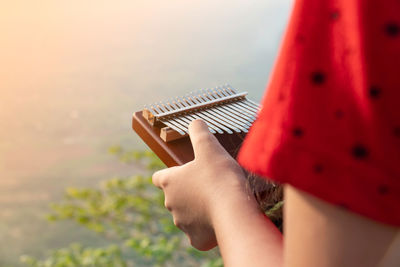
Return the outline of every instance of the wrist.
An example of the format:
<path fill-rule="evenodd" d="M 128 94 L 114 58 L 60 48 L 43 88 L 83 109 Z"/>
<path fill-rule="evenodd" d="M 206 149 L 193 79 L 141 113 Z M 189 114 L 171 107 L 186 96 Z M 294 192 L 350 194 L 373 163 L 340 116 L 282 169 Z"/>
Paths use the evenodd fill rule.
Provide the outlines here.
<path fill-rule="evenodd" d="M 280 232 L 261 210 L 253 195 L 246 190 L 245 186 L 240 190 L 235 190 L 224 196 L 220 196 L 217 202 L 213 205 L 210 213 L 212 226 L 214 230 L 217 242 L 224 260 L 225 266 L 265 266 L 265 262 L 271 262 L 273 266 L 282 266 L 282 236 Z"/>
<path fill-rule="evenodd" d="M 250 191 L 246 186 L 243 177 L 239 178 L 244 181 L 234 186 L 223 192 L 219 192 L 215 194 L 210 205 L 209 204 L 210 208 L 209 212 L 211 225 L 215 228 L 236 219 L 236 217 L 240 217 L 244 215 L 249 216 L 258 216 L 263 213 L 260 208 L 256 200 Z"/>

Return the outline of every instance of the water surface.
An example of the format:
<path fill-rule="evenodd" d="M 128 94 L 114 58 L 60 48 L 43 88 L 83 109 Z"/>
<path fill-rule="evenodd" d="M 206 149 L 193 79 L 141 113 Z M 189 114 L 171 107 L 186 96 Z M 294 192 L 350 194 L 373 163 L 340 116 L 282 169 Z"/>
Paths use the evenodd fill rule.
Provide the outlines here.
<path fill-rule="evenodd" d="M 259 101 L 270 73 L 289 10 L 289 0 L 233 0 L 229 1 L 139 0 L 56 1 L 0 0 L 0 245 L 0 266 L 17 261 L 18 255 L 26 253 L 41 256 L 47 249 L 66 246 L 75 239 L 88 243 L 103 242 L 72 224 L 49 225 L 43 218 L 49 203 L 61 198 L 63 189 L 68 186 L 94 186 L 99 181 L 115 175 L 127 175 L 135 172 L 134 168 L 117 162 L 107 154 L 107 146 L 121 144 L 128 148 L 145 148 L 130 129 L 131 112 L 141 109 L 143 105 L 170 96 L 181 95 L 193 90 L 229 83 L 239 90 L 249 92 L 251 98 Z"/>

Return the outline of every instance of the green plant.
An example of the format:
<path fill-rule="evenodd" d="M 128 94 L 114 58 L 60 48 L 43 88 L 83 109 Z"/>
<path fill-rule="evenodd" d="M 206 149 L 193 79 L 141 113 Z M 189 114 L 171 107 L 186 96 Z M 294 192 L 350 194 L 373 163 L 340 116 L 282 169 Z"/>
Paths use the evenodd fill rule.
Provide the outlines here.
<path fill-rule="evenodd" d="M 84 267 L 100 266 L 107 267 L 126 267 L 127 264 L 122 255 L 121 249 L 117 246 L 113 245 L 105 248 L 84 248 L 78 244 L 73 244 L 66 248 L 57 250 L 51 253 L 51 255 L 46 259 L 42 261 L 37 260 L 33 258 L 26 256 L 21 256 L 21 261 L 30 266 L 35 267 L 51 267 L 55 266 L 60 267 L 79 266 Z"/>
<path fill-rule="evenodd" d="M 52 212 L 47 218 L 52 221 L 72 220 L 83 226 L 108 238 L 113 245 L 105 248 L 97 248 L 83 247 L 78 244 L 52 252 L 47 259 L 39 260 L 26 256 L 20 258 L 27 265 L 33 267 L 72 267 L 85 266 L 107 267 L 111 266 L 120 267 L 137 265 L 150 266 L 204 266 L 211 267 L 224 266 L 217 250 L 213 250 L 209 252 L 201 252 L 194 249 L 189 245 L 184 234 L 176 228 L 169 213 L 164 207 L 164 199 L 162 191 L 153 186 L 151 182 L 151 173 L 165 166 L 151 151 L 124 151 L 120 146 L 110 147 L 110 153 L 115 154 L 121 161 L 138 164 L 143 170 L 142 174 L 124 178 L 118 177 L 105 181 L 98 189 L 88 188 L 67 188 L 64 199 L 61 203 L 51 204 Z"/>

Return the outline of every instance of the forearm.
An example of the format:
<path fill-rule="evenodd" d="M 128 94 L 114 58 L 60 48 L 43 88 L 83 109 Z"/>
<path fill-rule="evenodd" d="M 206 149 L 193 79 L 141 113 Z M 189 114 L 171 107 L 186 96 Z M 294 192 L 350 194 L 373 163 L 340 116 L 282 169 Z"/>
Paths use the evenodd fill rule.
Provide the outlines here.
<path fill-rule="evenodd" d="M 249 198 L 244 192 L 238 194 L 225 196 L 215 207 L 212 220 L 218 243 L 225 265 L 229 267 L 236 266 L 269 266 L 278 267 L 283 266 L 283 238 L 281 233 L 275 226 L 259 209 L 257 204 L 253 198 Z"/>

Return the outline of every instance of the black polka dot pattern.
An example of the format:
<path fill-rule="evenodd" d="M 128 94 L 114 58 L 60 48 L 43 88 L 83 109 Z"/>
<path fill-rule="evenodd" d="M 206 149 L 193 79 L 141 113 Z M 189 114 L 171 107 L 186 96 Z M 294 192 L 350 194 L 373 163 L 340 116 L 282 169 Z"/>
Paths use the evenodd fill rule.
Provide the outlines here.
<path fill-rule="evenodd" d="M 318 163 L 316 163 L 315 165 L 314 163 L 313 169 L 314 173 L 315 173 L 319 174 L 323 172 L 324 168 L 322 164 Z"/>
<path fill-rule="evenodd" d="M 371 99 L 376 99 L 380 98 L 380 97 L 382 93 L 381 89 L 379 87 L 375 86 L 371 86 L 369 89 L 369 95 Z"/>
<path fill-rule="evenodd" d="M 314 85 L 320 85 L 324 84 L 326 79 L 325 74 L 319 71 L 318 71 L 311 73 L 311 80 Z"/>
<path fill-rule="evenodd" d="M 388 186 L 384 185 L 380 185 L 378 188 L 378 193 L 382 195 L 384 195 L 388 194 L 389 190 Z"/>
<path fill-rule="evenodd" d="M 356 159 L 361 160 L 366 159 L 369 155 L 368 149 L 362 144 L 357 144 L 352 147 L 352 156 Z"/>
<path fill-rule="evenodd" d="M 304 36 L 300 34 L 296 36 L 296 42 L 301 43 L 303 43 L 305 40 Z"/>
<path fill-rule="evenodd" d="M 340 109 L 339 109 L 335 111 L 334 114 L 335 118 L 340 119 L 342 119 L 344 116 L 344 112 Z"/>
<path fill-rule="evenodd" d="M 339 19 L 340 17 L 340 12 L 338 10 L 334 10 L 336 11 L 331 12 L 330 17 L 333 21 L 334 19 L 334 21 Z"/>
<path fill-rule="evenodd" d="M 385 30 L 386 34 L 390 37 L 395 37 L 399 36 L 400 30 L 400 26 L 397 24 L 392 22 L 385 24 Z"/>
<path fill-rule="evenodd" d="M 303 129 L 299 127 L 294 127 L 296 128 L 293 128 L 292 132 L 293 136 L 299 138 L 303 136 L 304 134 L 304 133 Z"/>
<path fill-rule="evenodd" d="M 295 16 L 292 20 L 281 48 L 278 67 L 268 89 L 268 110 L 264 109 L 264 124 L 258 124 L 259 134 L 255 134 L 251 143 L 255 152 L 264 149 L 263 162 L 258 154 L 248 148 L 248 165 L 269 175 L 278 182 L 289 183 L 326 201 L 349 212 L 354 212 L 385 223 L 400 225 L 400 213 L 397 212 L 400 199 L 398 194 L 400 165 L 396 163 L 400 155 L 400 106 L 397 102 L 400 98 L 400 54 L 398 49 L 400 42 L 400 0 L 388 1 L 376 9 L 377 1 L 363 1 L 362 5 L 355 6 L 351 1 L 331 1 L 320 4 L 297 5 Z M 262 133 L 275 130 L 277 134 L 264 134 Z M 299 160 L 294 165 L 293 160 Z"/>
<path fill-rule="evenodd" d="M 393 133 L 395 137 L 400 138 L 400 126 L 396 126 L 393 130 Z"/>

